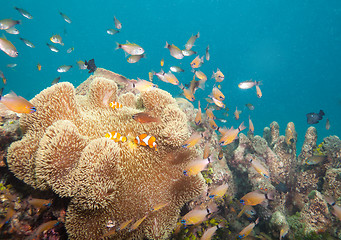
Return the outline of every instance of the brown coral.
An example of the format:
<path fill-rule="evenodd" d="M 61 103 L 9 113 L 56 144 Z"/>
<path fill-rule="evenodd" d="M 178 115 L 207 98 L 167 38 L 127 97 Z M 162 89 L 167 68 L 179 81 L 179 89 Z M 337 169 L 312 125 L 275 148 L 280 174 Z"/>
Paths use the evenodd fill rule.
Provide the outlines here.
<path fill-rule="evenodd" d="M 97 239 L 109 230 L 106 226 L 109 219 L 119 224 L 132 218 L 136 220 L 148 214 L 144 222 L 134 232 L 121 231 L 111 237 L 115 239 L 129 238 L 140 239 L 145 237 L 153 239 L 164 239 L 169 235 L 176 223 L 180 209 L 185 203 L 201 193 L 204 187 L 203 179 L 199 176 L 185 177 L 182 173 L 184 166 L 196 156 L 196 151 L 182 149 L 181 145 L 189 134 L 186 117 L 169 93 L 158 89 L 136 95 L 128 92 L 119 96 L 114 73 L 111 74 L 102 70 L 105 74 L 92 76 L 87 82 L 88 88 L 83 86 L 83 90 L 77 95 L 71 83 L 60 83 L 44 90 L 31 101 L 38 108 L 36 113 L 24 116 L 19 120 L 24 131 L 24 137 L 11 145 L 8 151 L 8 162 L 10 170 L 19 178 L 36 188 L 51 189 L 61 196 L 72 198 L 67 214 L 66 227 L 71 239 Z M 115 142 L 103 137 L 108 131 L 116 131 L 124 135 L 134 137 L 145 132 L 156 137 L 158 146 L 158 151 L 145 147 L 130 148 L 128 143 Z M 132 119 L 132 115 L 141 111 L 147 111 L 161 118 L 161 124 L 152 123 L 142 124 Z M 169 202 L 168 206 L 156 212 L 150 213 L 151 206 L 163 202 Z M 126 105 L 122 108 L 114 110 L 107 105 L 112 101 L 119 101 Z M 114 79 L 107 79 L 108 75 Z"/>

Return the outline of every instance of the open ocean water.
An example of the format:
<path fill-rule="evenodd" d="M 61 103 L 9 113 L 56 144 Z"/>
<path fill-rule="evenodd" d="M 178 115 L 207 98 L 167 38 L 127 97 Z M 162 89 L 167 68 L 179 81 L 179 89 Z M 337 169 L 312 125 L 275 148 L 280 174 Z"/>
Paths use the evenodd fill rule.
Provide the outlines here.
<path fill-rule="evenodd" d="M 316 126 L 320 142 L 328 135 L 341 135 L 341 83 L 340 79 L 341 53 L 341 1 L 322 1 L 309 0 L 293 1 L 214 0 L 180 1 L 92 1 L 46 1 L 2 0 L 0 10 L 0 19 L 9 18 L 23 21 L 18 27 L 20 35 L 11 35 L 1 31 L 16 47 L 19 53 L 18 58 L 12 58 L 0 51 L 0 68 L 8 80 L 4 93 L 11 90 L 28 99 L 32 98 L 42 90 L 50 86 L 53 79 L 61 75 L 61 81 L 68 81 L 77 86 L 89 76 L 87 71 L 78 69 L 76 61 L 94 58 L 97 66 L 122 74 L 129 78 L 138 78 L 148 79 L 148 71 L 160 71 L 160 59 L 165 58 L 165 72 L 171 66 L 176 65 L 185 68 L 185 73 L 176 74 L 181 83 L 186 84 L 190 82 L 193 76 L 189 64 L 195 56 L 188 57 L 178 60 L 169 55 L 169 50 L 164 48 L 166 41 L 182 48 L 192 34 L 201 33 L 193 48 L 201 56 L 205 54 L 205 48 L 209 43 L 211 59 L 200 68 L 209 78 L 218 67 L 225 74 L 225 80 L 221 83 L 222 91 L 226 97 L 225 103 L 230 110 L 226 125 L 237 127 L 243 120 L 247 126 L 249 114 L 255 126 L 255 134 L 262 136 L 264 128 L 274 121 L 278 122 L 283 136 L 287 122 L 294 122 L 298 133 L 298 151 L 301 147 L 306 130 L 309 126 L 306 119 L 306 113 L 324 111 L 326 115 Z M 117 42 L 125 44 L 126 40 L 139 44 L 146 50 L 146 58 L 135 64 L 127 63 L 123 50 L 115 50 Z M 257 98 L 255 89 L 244 90 L 238 89 L 238 83 L 250 79 L 262 81 L 263 98 Z M 205 98 L 210 94 L 214 81 L 208 79 L 205 92 L 199 89 L 196 94 L 195 108 L 200 98 L 203 109 L 206 105 Z M 123 24 L 121 32 L 113 36 L 107 34 L 106 29 L 114 27 L 113 15 L 117 17 Z M 177 96 L 182 91 L 176 86 L 161 82 L 155 77 L 155 82 L 163 89 Z M 65 46 L 53 44 L 48 39 L 55 34 L 61 34 Z M 15 10 L 14 6 L 25 9 L 33 15 L 33 20 L 26 19 Z M 58 73 L 56 69 L 63 64 L 74 66 L 68 73 Z M 243 111 L 238 121 L 232 117 L 236 106 Z M 18 37 L 30 40 L 37 47 L 29 48 Z M 59 53 L 51 52 L 45 43 L 50 43 L 60 49 Z M 64 21 L 59 12 L 63 12 L 71 18 L 71 24 Z M 253 112 L 245 107 L 245 103 L 251 103 L 256 107 Z M 330 119 L 331 127 L 328 132 L 325 128 L 326 117 Z M 7 68 L 6 64 L 17 63 L 15 69 Z M 74 47 L 75 51 L 67 55 L 66 50 L 70 47 Z M 37 70 L 37 63 L 42 64 L 42 71 Z M 217 122 L 220 127 L 224 124 Z M 218 117 L 223 116 L 216 112 Z"/>

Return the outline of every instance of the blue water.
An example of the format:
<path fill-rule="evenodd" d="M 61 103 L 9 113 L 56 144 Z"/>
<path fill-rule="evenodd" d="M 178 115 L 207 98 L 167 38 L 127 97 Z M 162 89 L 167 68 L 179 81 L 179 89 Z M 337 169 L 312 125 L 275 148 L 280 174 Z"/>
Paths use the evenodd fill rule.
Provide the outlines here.
<path fill-rule="evenodd" d="M 264 127 L 268 126 L 273 121 L 278 121 L 283 135 L 287 123 L 291 121 L 295 123 L 298 134 L 298 149 L 303 144 L 305 131 L 309 126 L 306 121 L 306 113 L 324 110 L 331 123 L 330 131 L 325 130 L 325 118 L 316 126 L 320 140 L 329 135 L 341 135 L 341 93 L 340 73 L 341 45 L 341 1 L 335 1 L 260 1 L 224 0 L 201 1 L 109 1 L 45 1 L 18 1 L 1 1 L 0 19 L 10 18 L 23 20 L 19 27 L 20 36 L 29 40 L 35 44 L 36 48 L 32 49 L 28 47 L 15 35 L 4 34 L 18 48 L 19 58 L 12 58 L 0 51 L 0 68 L 8 79 L 5 92 L 12 90 L 29 100 L 49 85 L 54 78 L 61 75 L 61 81 L 68 81 L 77 85 L 86 79 L 89 75 L 86 71 L 77 69 L 76 61 L 95 58 L 97 66 L 117 72 L 130 78 L 141 78 L 148 79 L 148 72 L 152 70 L 159 71 L 161 58 L 165 59 L 165 70 L 174 65 L 182 66 L 187 72 L 177 75 L 181 83 L 189 83 L 193 76 L 189 64 L 194 56 L 178 60 L 170 56 L 168 49 L 163 48 L 166 41 L 182 48 L 192 34 L 200 33 L 200 37 L 196 42 L 194 49 L 202 56 L 205 52 L 206 45 L 210 45 L 211 60 L 199 68 L 210 78 L 213 70 L 220 69 L 226 77 L 222 84 L 222 90 L 226 97 L 225 102 L 230 110 L 226 126 L 238 126 L 242 120 L 248 124 L 249 113 L 255 126 L 255 133 L 261 136 Z M 123 43 L 127 40 L 140 44 L 146 51 L 146 58 L 135 64 L 128 64 L 122 50 L 115 51 L 116 42 Z M 238 89 L 238 83 L 252 78 L 263 82 L 262 89 L 263 97 L 258 99 L 254 89 L 244 90 Z M 60 34 L 66 46 L 55 45 L 62 51 L 57 53 L 51 52 L 46 45 L 53 34 Z M 119 34 L 112 36 L 107 34 L 106 29 L 114 27 L 113 18 L 114 14 L 124 26 Z M 176 97 L 180 92 L 178 87 L 155 80 L 161 88 L 169 91 Z M 195 97 L 202 100 L 209 94 L 214 80 L 207 80 L 206 91 L 198 90 Z M 31 20 L 22 17 L 13 7 L 15 6 L 26 9 L 35 17 Z M 71 64 L 75 67 L 67 73 L 57 73 L 57 67 Z M 243 111 L 239 121 L 232 118 L 236 106 Z M 59 14 L 60 10 L 72 19 L 72 24 L 66 23 Z M 255 110 L 251 112 L 245 107 L 246 102 L 254 104 Z M 11 70 L 5 66 L 10 63 L 18 63 L 17 67 Z M 76 50 L 70 54 L 65 53 L 67 49 L 73 46 Z M 39 62 L 42 66 L 42 71 L 38 72 L 35 65 Z"/>

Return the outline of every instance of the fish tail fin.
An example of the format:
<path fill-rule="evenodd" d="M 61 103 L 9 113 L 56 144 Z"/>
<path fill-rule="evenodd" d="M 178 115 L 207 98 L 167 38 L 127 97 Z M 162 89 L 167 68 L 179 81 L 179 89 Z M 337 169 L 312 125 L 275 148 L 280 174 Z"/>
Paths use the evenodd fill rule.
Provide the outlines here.
<path fill-rule="evenodd" d="M 167 41 L 166 40 L 166 44 L 164 48 L 169 48 L 170 45 L 169 45 Z"/>
<path fill-rule="evenodd" d="M 198 38 L 200 37 L 200 33 L 198 32 L 196 35 L 197 39 Z"/>
<path fill-rule="evenodd" d="M 213 70 L 213 73 L 211 77 L 212 78 L 210 79 L 215 78 L 215 72 Z"/>
<path fill-rule="evenodd" d="M 324 111 L 322 110 L 320 110 L 319 115 L 321 117 L 325 115 Z"/>
<path fill-rule="evenodd" d="M 273 191 L 271 191 L 266 194 L 266 198 L 269 200 L 273 200 L 274 198 L 274 196 L 275 192 Z"/>
<path fill-rule="evenodd" d="M 180 89 L 184 90 L 185 87 L 184 87 L 182 83 L 179 84 L 181 85 L 178 85 Z"/>
<path fill-rule="evenodd" d="M 198 102 L 198 109 L 202 108 L 200 106 L 200 99 Z"/>
<path fill-rule="evenodd" d="M 17 24 L 21 24 L 21 20 L 17 20 L 17 22 L 16 20 Z"/>
<path fill-rule="evenodd" d="M 243 121 L 238 128 L 239 131 L 242 131 L 246 128 Z"/>
<path fill-rule="evenodd" d="M 122 45 L 117 42 L 116 41 L 116 45 L 117 45 L 115 49 L 116 50 L 122 48 Z"/>
<path fill-rule="evenodd" d="M 256 226 L 259 222 L 259 217 L 258 217 L 255 222 Z"/>
<path fill-rule="evenodd" d="M 262 85 L 263 85 L 262 82 L 263 81 L 255 81 L 255 85 L 259 86 Z"/>
<path fill-rule="evenodd" d="M 19 10 L 19 8 L 15 6 L 14 7 L 15 10 Z"/>

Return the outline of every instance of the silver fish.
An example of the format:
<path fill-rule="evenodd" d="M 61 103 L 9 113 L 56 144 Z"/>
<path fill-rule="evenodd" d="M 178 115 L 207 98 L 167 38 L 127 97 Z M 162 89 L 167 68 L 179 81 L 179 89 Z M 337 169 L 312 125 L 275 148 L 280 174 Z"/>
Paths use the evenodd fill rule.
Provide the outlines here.
<path fill-rule="evenodd" d="M 69 17 L 61 12 L 59 12 L 60 14 L 67 23 L 71 24 L 72 21 L 71 20 Z"/>
<path fill-rule="evenodd" d="M 57 48 L 53 46 L 48 43 L 46 45 L 49 47 L 51 51 L 55 52 L 59 52 L 59 48 L 58 50 Z"/>
<path fill-rule="evenodd" d="M 18 11 L 21 15 L 29 19 L 33 19 L 33 17 L 30 13 L 23 9 L 22 8 L 14 7 L 14 9 Z"/>
<path fill-rule="evenodd" d="M 73 66 L 71 65 L 64 65 L 60 66 L 57 70 L 59 72 L 66 72 L 70 70 Z"/>
<path fill-rule="evenodd" d="M 21 21 L 17 20 L 7 19 L 4 19 L 0 20 L 0 30 L 5 30 L 10 28 L 16 25 L 21 23 Z"/>
<path fill-rule="evenodd" d="M 35 48 L 35 45 L 33 43 L 26 39 L 20 37 L 19 39 L 25 43 L 25 45 L 29 46 L 27 47 Z"/>
<path fill-rule="evenodd" d="M 5 53 L 11 57 L 17 57 L 18 55 L 18 53 L 15 47 L 11 42 L 4 38 L 0 38 L 0 49 L 5 52 Z"/>

